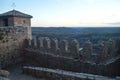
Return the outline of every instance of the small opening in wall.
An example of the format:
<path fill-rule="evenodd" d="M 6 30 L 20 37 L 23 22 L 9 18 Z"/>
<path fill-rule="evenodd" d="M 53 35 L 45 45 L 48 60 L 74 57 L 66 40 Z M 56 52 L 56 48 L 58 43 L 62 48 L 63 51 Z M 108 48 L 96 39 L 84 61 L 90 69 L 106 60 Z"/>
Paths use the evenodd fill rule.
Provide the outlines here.
<path fill-rule="evenodd" d="M 23 24 L 25 24 L 25 20 L 23 20 Z"/>
<path fill-rule="evenodd" d="M 3 24 L 4 26 L 8 26 L 8 19 L 3 19 Z"/>

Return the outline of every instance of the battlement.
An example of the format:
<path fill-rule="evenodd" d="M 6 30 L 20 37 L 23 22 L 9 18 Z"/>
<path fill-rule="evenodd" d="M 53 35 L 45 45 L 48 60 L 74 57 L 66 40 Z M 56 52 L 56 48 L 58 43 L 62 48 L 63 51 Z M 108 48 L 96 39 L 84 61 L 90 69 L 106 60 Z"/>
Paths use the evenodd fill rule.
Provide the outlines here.
<path fill-rule="evenodd" d="M 36 49 L 42 52 L 46 52 L 51 53 L 58 55 L 73 57 L 79 57 L 81 56 L 85 58 L 86 59 L 90 59 L 94 57 L 95 58 L 104 60 L 108 58 L 112 53 L 113 51 L 114 53 L 114 48 L 115 46 L 114 43 L 115 45 L 114 41 L 110 41 L 102 42 L 96 45 L 97 49 L 96 47 L 97 50 L 96 55 L 93 51 L 93 46 L 94 44 L 90 41 L 89 40 L 84 43 L 84 46 L 81 47 L 78 41 L 75 39 L 70 42 L 66 41 L 68 40 L 63 40 L 59 41 L 56 39 L 50 39 L 47 37 L 43 37 L 37 38 L 35 37 L 31 40 L 27 40 L 29 39 L 25 40 L 26 49 L 27 48 Z"/>

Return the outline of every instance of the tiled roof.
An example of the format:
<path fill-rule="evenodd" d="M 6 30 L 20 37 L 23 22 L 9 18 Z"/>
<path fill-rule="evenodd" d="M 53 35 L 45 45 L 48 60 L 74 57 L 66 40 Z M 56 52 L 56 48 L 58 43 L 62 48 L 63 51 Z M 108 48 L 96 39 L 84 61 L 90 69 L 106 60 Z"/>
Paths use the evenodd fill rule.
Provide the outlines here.
<path fill-rule="evenodd" d="M 13 11 L 9 11 L 5 13 L 1 14 L 0 13 L 0 17 L 10 16 L 14 16 L 23 17 L 32 18 L 32 16 L 18 11 L 16 10 L 11 10 Z"/>

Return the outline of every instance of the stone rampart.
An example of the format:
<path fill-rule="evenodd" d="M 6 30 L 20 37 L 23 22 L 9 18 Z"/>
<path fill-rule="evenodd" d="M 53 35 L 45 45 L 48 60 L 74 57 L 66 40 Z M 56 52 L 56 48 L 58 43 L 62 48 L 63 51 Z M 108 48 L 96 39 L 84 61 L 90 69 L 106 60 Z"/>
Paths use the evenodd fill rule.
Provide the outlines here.
<path fill-rule="evenodd" d="M 94 63 L 86 62 L 85 62 L 78 59 L 70 58 L 71 57 L 59 56 L 54 54 L 44 53 L 46 52 L 41 52 L 37 50 L 32 50 L 26 49 L 24 55 L 23 53 L 24 59 L 24 63 L 25 65 L 29 64 L 28 65 L 46 67 L 56 69 L 56 68 L 70 71 L 81 72 L 86 73 L 99 74 L 103 74 L 104 71 L 105 74 L 104 68 L 102 71 L 97 69 L 97 66 L 100 66 Z"/>
<path fill-rule="evenodd" d="M 70 57 L 57 55 L 48 53 L 49 52 L 42 52 L 38 50 L 30 49 L 25 49 L 25 53 L 23 54 L 24 58 L 23 57 L 24 61 L 24 65 L 27 65 L 36 66 L 49 68 L 56 69 L 60 69 L 70 71 L 83 73 L 87 73 L 99 75 L 108 76 L 113 77 L 120 76 L 119 73 L 120 73 L 119 70 L 118 71 L 120 65 L 117 63 L 119 63 L 120 57 L 112 59 L 106 62 L 105 61 L 103 65 L 103 63 L 97 64 L 93 62 L 88 61 L 84 61 L 80 59 L 72 58 Z"/>
<path fill-rule="evenodd" d="M 46 38 L 40 38 L 36 39 L 34 36 L 32 40 L 28 40 L 24 41 L 27 42 L 25 44 L 27 49 L 28 48 L 37 49 L 43 52 L 49 52 L 61 55 L 72 56 L 78 56 L 81 52 L 79 45 L 79 42 L 76 40 L 72 40 L 74 41 L 68 42 L 67 40 L 63 40 L 59 41 L 56 39 L 51 39 L 44 37 Z M 91 48 L 92 50 L 92 45 Z"/>
<path fill-rule="evenodd" d="M 66 41 L 68 40 L 63 40 L 59 41 L 56 39 L 50 39 L 47 37 L 48 38 L 44 37 L 40 38 L 33 37 L 33 39 L 31 40 L 26 40 L 26 44 L 25 42 L 26 48 L 36 49 L 42 52 L 46 52 L 58 55 L 69 56 L 74 57 L 74 58 L 82 56 L 85 59 L 96 61 L 96 63 L 101 62 L 99 61 L 104 61 L 109 57 L 110 51 L 108 50 L 111 50 L 107 48 L 111 47 L 114 48 L 113 44 L 112 44 L 108 41 L 99 43 L 96 49 L 97 52 L 96 53 L 95 51 L 96 55 L 94 55 L 93 45 L 91 41 L 89 41 L 89 40 L 84 43 L 84 46 L 81 47 L 78 41 L 75 39 L 70 42 Z M 112 50 L 111 52 L 115 51 L 112 49 L 111 49 Z"/>

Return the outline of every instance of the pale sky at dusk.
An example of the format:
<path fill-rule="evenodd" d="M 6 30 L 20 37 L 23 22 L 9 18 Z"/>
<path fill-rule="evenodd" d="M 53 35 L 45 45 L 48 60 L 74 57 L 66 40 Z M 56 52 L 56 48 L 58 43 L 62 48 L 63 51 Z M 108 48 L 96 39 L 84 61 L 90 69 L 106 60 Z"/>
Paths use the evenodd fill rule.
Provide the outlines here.
<path fill-rule="evenodd" d="M 120 26 L 120 0 L 0 0 L 0 14 L 8 11 L 13 9 L 12 5 L 13 1 L 16 5 L 15 9 L 22 12 L 29 14 L 33 16 L 32 21 L 32 26 L 67 26 Z"/>

